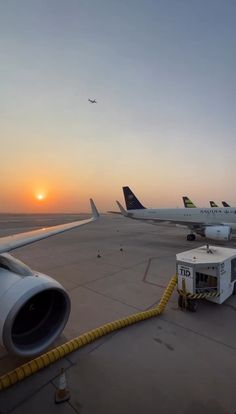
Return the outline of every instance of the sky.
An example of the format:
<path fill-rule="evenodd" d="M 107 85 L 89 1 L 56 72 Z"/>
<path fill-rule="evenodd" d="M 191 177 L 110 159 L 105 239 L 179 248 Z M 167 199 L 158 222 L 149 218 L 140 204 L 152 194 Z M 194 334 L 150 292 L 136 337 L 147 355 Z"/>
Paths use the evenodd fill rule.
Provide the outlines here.
<path fill-rule="evenodd" d="M 198 206 L 207 206 L 210 199 L 217 201 L 225 200 L 236 206 L 235 182 L 236 170 L 236 0 L 20 0 L 0 1 L 0 137 L 1 149 L 0 174 L 1 192 L 0 212 L 84 212 L 89 210 L 88 198 L 93 197 L 100 211 L 115 210 L 115 199 L 123 201 L 122 186 L 129 185 L 146 207 L 182 207 L 182 195 L 188 195 Z M 89 104 L 88 98 L 97 99 L 98 104 Z M 37 199 L 42 194 L 43 200 Z"/>

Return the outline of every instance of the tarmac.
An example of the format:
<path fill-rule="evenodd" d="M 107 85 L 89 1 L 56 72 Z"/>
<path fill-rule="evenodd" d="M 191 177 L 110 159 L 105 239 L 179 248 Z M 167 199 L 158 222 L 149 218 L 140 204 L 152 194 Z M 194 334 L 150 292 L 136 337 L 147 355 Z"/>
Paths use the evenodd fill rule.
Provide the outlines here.
<path fill-rule="evenodd" d="M 232 296 L 222 306 L 201 300 L 196 314 L 179 310 L 177 302 L 178 296 L 175 290 L 164 313 L 160 316 L 134 325 L 108 335 L 81 349 L 5 391 L 0 392 L 0 414 L 50 413 L 115 414 L 121 413 L 138 414 L 145 413 L 218 414 L 234 414 L 236 410 L 236 331 L 235 326 L 236 296 Z M 72 310 L 67 326 L 55 345 L 62 343 L 104 323 L 150 308 L 158 303 L 170 278 L 175 272 L 175 257 L 177 253 L 205 244 L 206 240 L 199 238 L 193 242 L 186 242 L 187 230 L 167 225 L 154 226 L 133 221 L 118 215 L 102 215 L 97 222 L 67 232 L 16 250 L 12 254 L 33 268 L 58 280 L 69 292 L 72 304 Z M 0 216 L 0 236 L 77 219 L 76 216 Z M 70 401 L 55 405 L 54 399 L 61 367 L 65 368 L 67 383 L 70 393 Z M 5 349 L 0 348 L 0 375 L 26 361 L 9 355 Z M 221 245 L 236 248 L 236 241 Z"/>

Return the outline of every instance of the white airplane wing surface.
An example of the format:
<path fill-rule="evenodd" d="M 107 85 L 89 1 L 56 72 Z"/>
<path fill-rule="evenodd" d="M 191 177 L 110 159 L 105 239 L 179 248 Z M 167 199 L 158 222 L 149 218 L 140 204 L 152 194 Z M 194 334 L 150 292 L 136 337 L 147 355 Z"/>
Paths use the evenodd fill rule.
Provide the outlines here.
<path fill-rule="evenodd" d="M 116 202 L 119 208 L 122 215 L 124 216 L 128 216 L 128 212 L 124 209 L 120 202 L 116 200 Z"/>
<path fill-rule="evenodd" d="M 95 221 L 99 218 L 99 214 L 95 205 L 91 198 L 90 201 L 92 212 L 92 217 L 88 219 L 73 222 L 44 228 L 31 231 L 14 235 L 4 237 L 0 238 L 0 253 L 7 252 L 26 245 L 49 237 L 66 231 L 89 223 Z"/>

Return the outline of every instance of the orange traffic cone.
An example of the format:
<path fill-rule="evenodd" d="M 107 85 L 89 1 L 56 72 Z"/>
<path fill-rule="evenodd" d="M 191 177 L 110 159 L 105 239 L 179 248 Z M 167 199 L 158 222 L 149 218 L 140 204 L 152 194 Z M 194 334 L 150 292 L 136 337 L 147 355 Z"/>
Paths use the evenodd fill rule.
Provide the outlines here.
<path fill-rule="evenodd" d="M 67 389 L 67 384 L 65 372 L 64 368 L 62 368 L 61 371 L 59 378 L 59 386 L 55 394 L 55 403 L 61 403 L 69 400 L 70 398 L 70 393 L 68 387 Z"/>

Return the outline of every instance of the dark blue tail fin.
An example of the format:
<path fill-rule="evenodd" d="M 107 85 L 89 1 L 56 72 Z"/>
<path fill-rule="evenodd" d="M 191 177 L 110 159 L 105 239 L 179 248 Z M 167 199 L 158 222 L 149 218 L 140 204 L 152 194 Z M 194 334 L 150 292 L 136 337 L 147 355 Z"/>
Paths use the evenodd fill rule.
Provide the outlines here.
<path fill-rule="evenodd" d="M 126 204 L 127 211 L 128 210 L 134 210 L 141 209 L 145 209 L 145 208 L 139 201 L 128 186 L 124 186 L 126 187 L 123 187 L 123 191 Z"/>
<path fill-rule="evenodd" d="M 215 202 L 211 200 L 210 202 L 209 202 L 211 207 L 214 208 L 218 208 L 218 206 Z"/>
<path fill-rule="evenodd" d="M 230 206 L 227 202 L 223 201 L 222 202 L 223 206 L 226 207 L 230 207 Z"/>

